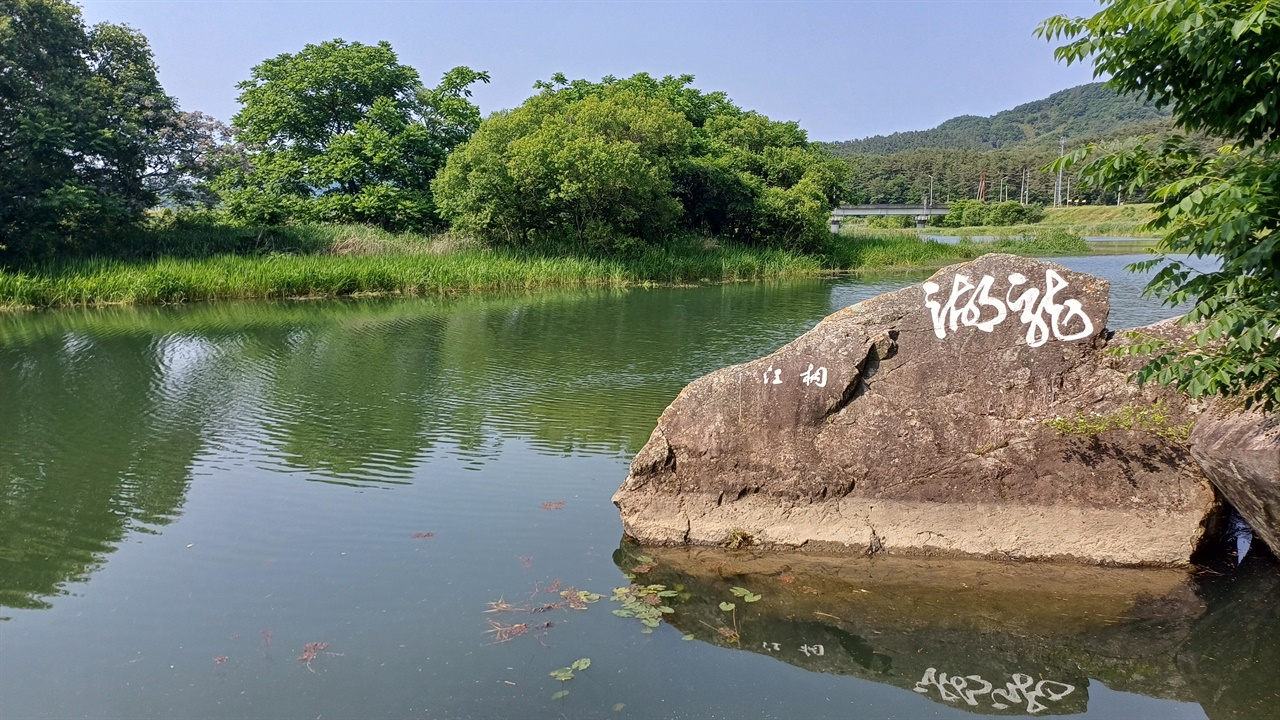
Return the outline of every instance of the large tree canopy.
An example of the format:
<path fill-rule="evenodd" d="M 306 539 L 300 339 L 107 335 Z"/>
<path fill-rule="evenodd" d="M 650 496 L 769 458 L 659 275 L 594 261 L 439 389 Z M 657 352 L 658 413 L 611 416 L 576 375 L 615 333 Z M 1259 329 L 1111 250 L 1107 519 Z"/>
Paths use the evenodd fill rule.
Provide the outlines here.
<path fill-rule="evenodd" d="M 161 89 L 147 40 L 134 29 L 105 23 L 87 29 L 78 8 L 66 0 L 0 0 L 0 169 L 0 262 L 32 261 L 67 251 L 90 251 L 108 248 L 157 200 L 157 191 L 167 187 L 161 179 L 177 175 L 175 160 L 185 156 L 177 136 L 171 136 L 168 150 L 161 148 L 160 136 L 180 120 L 173 100 Z"/>
<path fill-rule="evenodd" d="M 441 213 L 459 229 L 495 243 L 517 244 L 570 240 L 591 248 L 618 249 L 638 243 L 656 243 L 676 231 L 700 231 L 751 243 L 812 250 L 827 241 L 826 214 L 844 192 L 845 168 L 812 146 L 796 123 L 776 122 L 739 108 L 720 92 L 704 93 L 691 87 L 692 76 L 656 78 L 643 74 L 624 79 L 608 77 L 597 83 L 558 76 L 536 85 L 540 92 L 515 109 L 486 118 L 473 138 L 450 157 L 434 187 Z"/>
<path fill-rule="evenodd" d="M 1232 141 L 1216 153 L 1206 154 L 1179 137 L 1154 150 L 1142 146 L 1114 153 L 1081 152 L 1074 162 L 1088 161 L 1084 177 L 1099 187 L 1159 187 L 1152 193 L 1159 204 L 1153 225 L 1166 233 L 1160 242 L 1161 258 L 1138 264 L 1137 269 L 1159 268 L 1147 290 L 1172 304 L 1190 305 L 1185 320 L 1204 324 L 1191 343 L 1174 348 L 1155 341 L 1137 345 L 1137 351 L 1152 354 L 1138 377 L 1176 386 L 1194 396 L 1211 395 L 1239 396 L 1270 409 L 1280 408 L 1280 140 L 1280 5 L 1271 0 L 1116 0 L 1090 18 L 1053 17 L 1041 26 L 1041 35 L 1070 41 L 1055 54 L 1069 63 L 1092 59 L 1097 75 L 1109 74 L 1111 86 L 1170 107 L 1179 126 Z M 1205 260 L 1194 269 L 1182 254 Z"/>
<path fill-rule="evenodd" d="M 401 64 L 386 41 L 373 46 L 336 39 L 264 61 L 252 69 L 251 79 L 239 83 L 241 110 L 232 120 L 239 141 L 247 150 L 243 163 L 226 169 L 217 181 L 230 217 L 245 224 L 269 224 L 293 221 L 364 222 L 392 229 L 428 228 L 438 221 L 429 185 L 451 150 L 479 126 L 479 111 L 468 99 L 474 82 L 488 82 L 488 75 L 462 66 L 449 71 L 436 89 L 424 88 L 415 69 Z"/>

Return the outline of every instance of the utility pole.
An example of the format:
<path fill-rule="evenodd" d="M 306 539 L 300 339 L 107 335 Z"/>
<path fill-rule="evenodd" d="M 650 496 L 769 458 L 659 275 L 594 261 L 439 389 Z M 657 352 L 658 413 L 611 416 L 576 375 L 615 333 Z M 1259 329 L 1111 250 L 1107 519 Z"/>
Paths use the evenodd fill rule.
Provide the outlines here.
<path fill-rule="evenodd" d="M 930 174 L 926 176 L 928 176 L 929 180 L 929 189 L 928 200 L 926 204 L 926 208 L 933 205 L 933 190 L 934 176 Z"/>
<path fill-rule="evenodd" d="M 1027 172 L 1024 166 L 1021 173 L 1020 198 L 1020 204 L 1025 205 L 1026 203 L 1026 178 Z"/>
<path fill-rule="evenodd" d="M 1061 164 L 1060 163 L 1055 190 L 1054 207 L 1060 207 L 1062 200 L 1063 173 Z M 1060 139 L 1060 161 L 1065 155 L 1065 137 Z"/>

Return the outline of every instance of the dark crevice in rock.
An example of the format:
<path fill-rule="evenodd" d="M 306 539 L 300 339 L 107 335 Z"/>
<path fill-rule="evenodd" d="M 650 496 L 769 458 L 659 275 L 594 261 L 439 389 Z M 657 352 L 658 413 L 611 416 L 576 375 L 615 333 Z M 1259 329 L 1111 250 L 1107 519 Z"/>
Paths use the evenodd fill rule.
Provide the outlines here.
<path fill-rule="evenodd" d="M 825 413 L 824 420 L 837 414 L 855 400 L 865 394 L 868 388 L 867 382 L 879 371 L 881 361 L 889 359 L 896 353 L 898 332 L 894 330 L 885 333 L 872 341 L 863 360 L 859 365 L 853 378 L 838 401 Z"/>
<path fill-rule="evenodd" d="M 885 552 L 882 540 L 881 539 L 876 532 L 874 527 L 870 528 L 871 535 L 866 554 L 869 556 Z"/>

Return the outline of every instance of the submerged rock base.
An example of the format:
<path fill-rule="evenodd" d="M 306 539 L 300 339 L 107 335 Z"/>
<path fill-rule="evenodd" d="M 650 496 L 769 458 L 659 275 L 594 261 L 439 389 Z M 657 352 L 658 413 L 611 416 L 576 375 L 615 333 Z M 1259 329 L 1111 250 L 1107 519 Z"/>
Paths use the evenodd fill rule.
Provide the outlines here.
<path fill-rule="evenodd" d="M 795 504 L 757 495 L 730 502 L 701 494 L 672 497 L 655 493 L 625 501 L 624 524 L 630 537 L 643 544 L 781 547 L 847 553 L 1068 560 L 1123 566 L 1177 566 L 1187 564 L 1204 531 L 1207 508 L 1212 501 L 1212 492 L 1204 491 L 1204 510 L 1147 512 L 1132 508 L 1057 507 L 1045 505 L 929 502 L 850 497 L 827 501 Z"/>
<path fill-rule="evenodd" d="M 1122 565 L 1178 566 L 1188 564 L 1216 511 L 1215 493 L 1188 453 L 1184 442 L 1193 415 L 1180 397 L 1128 383 L 1132 365 L 1105 352 L 1117 340 L 1106 331 L 1108 283 L 1049 263 L 1006 255 L 992 255 L 941 270 L 925 282 L 833 313 L 812 330 L 769 356 L 714 372 L 691 383 L 666 410 L 615 498 L 627 534 L 646 545 L 761 545 L 846 552 L 1063 559 Z M 1149 335 L 1171 335 L 1177 330 L 1168 323 L 1141 329 Z"/>

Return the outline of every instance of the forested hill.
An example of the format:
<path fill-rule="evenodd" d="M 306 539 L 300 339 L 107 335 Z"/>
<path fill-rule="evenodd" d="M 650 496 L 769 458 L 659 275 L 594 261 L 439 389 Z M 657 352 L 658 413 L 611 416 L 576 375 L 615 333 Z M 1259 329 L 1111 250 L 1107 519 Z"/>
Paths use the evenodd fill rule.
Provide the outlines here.
<path fill-rule="evenodd" d="M 901 132 L 857 140 L 822 143 L 835 156 L 894 153 L 922 149 L 988 150 L 1021 145 L 1056 144 L 1060 137 L 1071 139 L 1097 135 L 1128 134 L 1114 132 L 1131 125 L 1143 125 L 1148 133 L 1153 125 L 1168 123 L 1169 112 L 1135 98 L 1120 95 L 1099 83 L 1090 83 L 1055 93 L 1044 99 L 1024 104 L 989 117 L 966 115 L 953 118 L 930 130 Z"/>

